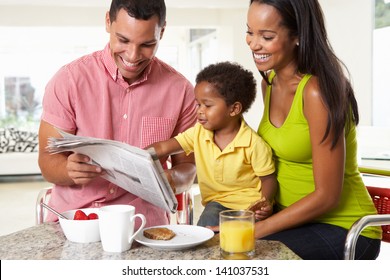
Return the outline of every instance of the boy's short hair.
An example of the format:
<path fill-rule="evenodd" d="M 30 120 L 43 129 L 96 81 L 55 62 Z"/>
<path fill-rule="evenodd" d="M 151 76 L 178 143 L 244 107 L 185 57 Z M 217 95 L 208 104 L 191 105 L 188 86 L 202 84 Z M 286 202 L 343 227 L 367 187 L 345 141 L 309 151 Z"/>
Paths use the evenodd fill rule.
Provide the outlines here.
<path fill-rule="evenodd" d="M 208 66 L 199 72 L 196 78 L 196 83 L 207 82 L 213 85 L 224 99 L 228 106 L 240 101 L 242 105 L 242 113 L 247 111 L 253 103 L 256 97 L 256 81 L 252 72 L 243 68 L 240 64 L 231 62 L 219 62 Z"/>

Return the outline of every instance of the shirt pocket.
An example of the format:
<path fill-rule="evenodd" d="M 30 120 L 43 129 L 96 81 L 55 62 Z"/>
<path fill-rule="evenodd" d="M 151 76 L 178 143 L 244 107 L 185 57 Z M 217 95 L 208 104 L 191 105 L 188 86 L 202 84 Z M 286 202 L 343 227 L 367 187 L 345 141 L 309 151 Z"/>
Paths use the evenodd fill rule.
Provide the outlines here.
<path fill-rule="evenodd" d="M 173 137 L 173 133 L 176 125 L 176 121 L 174 119 L 161 117 L 143 117 L 141 123 L 141 147 L 146 147 L 156 142 L 157 142 L 169 139 Z"/>

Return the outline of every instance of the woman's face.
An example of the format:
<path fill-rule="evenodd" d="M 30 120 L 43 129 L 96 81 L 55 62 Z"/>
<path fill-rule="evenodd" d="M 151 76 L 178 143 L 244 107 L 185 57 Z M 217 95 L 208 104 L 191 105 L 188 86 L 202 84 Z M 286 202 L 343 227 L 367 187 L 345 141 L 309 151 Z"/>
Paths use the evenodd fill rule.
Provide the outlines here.
<path fill-rule="evenodd" d="M 282 25 L 282 19 L 280 14 L 274 7 L 264 4 L 260 4 L 255 2 L 250 5 L 247 16 L 247 30 L 246 41 L 252 52 L 254 60 L 258 70 L 262 71 L 266 71 L 271 69 L 278 70 L 296 62 L 296 51 L 298 39 L 289 35 L 289 31 L 286 27 Z"/>
<path fill-rule="evenodd" d="M 198 122 L 206 129 L 211 130 L 219 130 L 225 128 L 232 119 L 230 114 L 232 113 L 232 106 L 228 106 L 225 101 L 223 97 L 219 94 L 218 90 L 211 84 L 204 81 L 196 84 L 195 89 L 195 96 L 198 108 L 197 113 Z"/>

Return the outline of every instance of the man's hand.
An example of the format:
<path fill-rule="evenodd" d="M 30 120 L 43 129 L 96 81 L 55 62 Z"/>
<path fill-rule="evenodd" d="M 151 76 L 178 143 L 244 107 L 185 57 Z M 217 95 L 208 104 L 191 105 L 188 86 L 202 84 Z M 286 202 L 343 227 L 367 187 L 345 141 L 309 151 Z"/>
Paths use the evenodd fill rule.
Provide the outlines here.
<path fill-rule="evenodd" d="M 68 156 L 67 161 L 66 167 L 68 172 L 68 176 L 72 179 L 75 184 L 82 185 L 88 183 L 95 178 L 105 174 L 105 171 L 99 166 L 94 165 L 90 163 L 90 157 L 80 154 L 74 153 Z"/>

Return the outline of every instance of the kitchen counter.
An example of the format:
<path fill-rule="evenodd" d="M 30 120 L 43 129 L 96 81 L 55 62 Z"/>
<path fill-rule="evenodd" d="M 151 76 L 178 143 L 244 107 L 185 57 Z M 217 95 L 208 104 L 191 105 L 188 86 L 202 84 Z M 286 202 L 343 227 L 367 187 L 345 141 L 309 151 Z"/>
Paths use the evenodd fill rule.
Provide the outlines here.
<path fill-rule="evenodd" d="M 84 244 L 71 242 L 66 239 L 59 224 L 57 223 L 45 223 L 4 236 L 0 236 L 0 260 L 58 260 L 62 259 L 67 260 L 129 260 L 133 259 L 144 260 L 217 260 L 221 259 L 219 251 L 219 236 L 218 234 L 208 241 L 191 249 L 176 251 L 169 251 L 153 249 L 140 244 L 134 241 L 131 249 L 122 253 L 109 253 L 102 250 L 101 242 L 87 243 Z M 256 254 L 254 259 L 283 260 L 298 260 L 300 258 L 282 243 L 275 241 L 256 240 Z"/>

